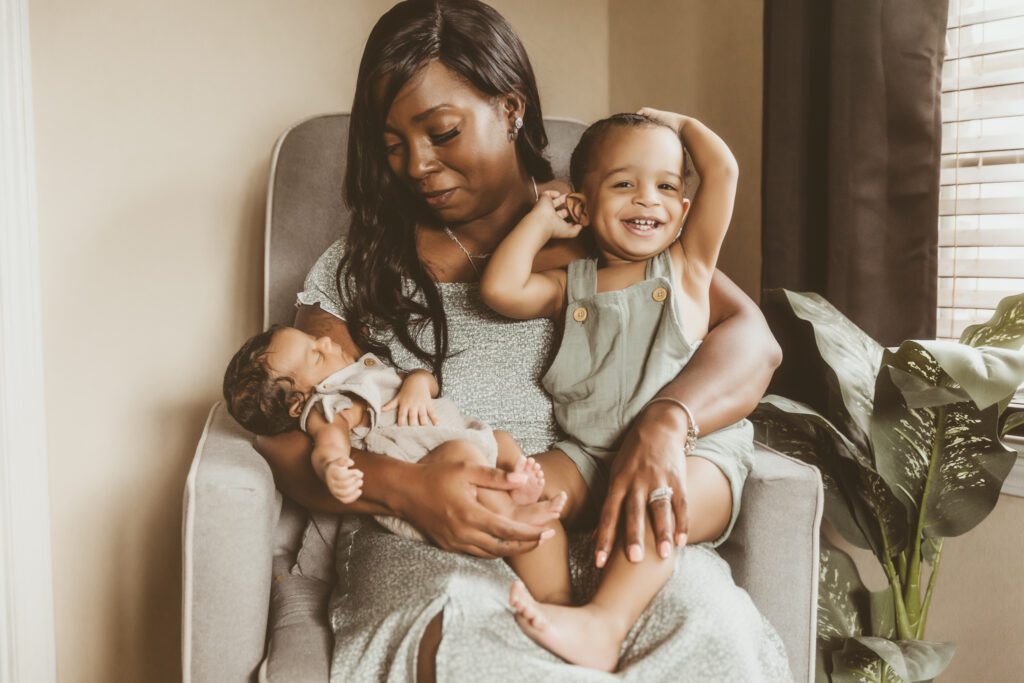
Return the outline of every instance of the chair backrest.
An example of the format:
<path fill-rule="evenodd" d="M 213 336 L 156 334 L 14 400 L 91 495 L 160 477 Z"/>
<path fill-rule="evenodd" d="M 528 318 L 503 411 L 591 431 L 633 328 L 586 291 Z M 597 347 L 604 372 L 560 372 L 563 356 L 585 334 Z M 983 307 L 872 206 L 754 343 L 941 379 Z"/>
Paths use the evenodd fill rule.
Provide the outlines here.
<path fill-rule="evenodd" d="M 301 122 L 284 132 L 277 141 L 272 158 L 266 213 L 264 280 L 264 328 L 273 323 L 291 323 L 294 316 L 295 294 L 301 291 L 306 273 L 322 252 L 349 228 L 349 212 L 342 198 L 348 140 L 349 114 L 332 114 L 314 117 Z M 586 125 L 574 120 L 547 118 L 545 124 L 549 139 L 548 153 L 556 177 L 567 180 L 570 155 Z"/>

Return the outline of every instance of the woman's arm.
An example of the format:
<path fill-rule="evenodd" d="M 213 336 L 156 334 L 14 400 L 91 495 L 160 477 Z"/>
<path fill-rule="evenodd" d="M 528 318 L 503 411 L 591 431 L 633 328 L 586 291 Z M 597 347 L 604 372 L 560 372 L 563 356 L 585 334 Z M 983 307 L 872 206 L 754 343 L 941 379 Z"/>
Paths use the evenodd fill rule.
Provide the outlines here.
<path fill-rule="evenodd" d="M 273 437 L 257 437 L 256 447 L 269 463 L 279 490 L 307 508 L 333 513 L 349 512 L 396 515 L 411 522 L 442 548 L 487 557 L 508 556 L 529 550 L 537 545 L 546 527 L 518 522 L 496 514 L 481 506 L 476 498 L 476 487 L 482 487 L 507 490 L 521 485 L 524 476 L 480 466 L 447 462 L 413 464 L 356 449 L 350 451 L 354 466 L 364 472 L 363 495 L 353 503 L 344 504 L 332 497 L 314 471 L 311 460 L 311 442 L 304 433 L 296 431 Z M 315 306 L 301 306 L 296 316 L 296 327 L 314 335 L 328 335 L 354 357 L 360 355 L 343 321 Z"/>
<path fill-rule="evenodd" d="M 686 463 L 683 447 L 689 423 L 685 411 L 669 402 L 656 402 L 639 415 L 631 426 L 613 464 L 612 479 L 597 531 L 596 558 L 606 558 L 613 545 L 620 517 L 624 517 L 624 551 L 636 545 L 643 554 L 644 527 L 649 509 L 659 553 L 666 557 L 671 546 L 714 539 L 724 531 L 731 508 L 731 493 L 725 477 L 708 477 L 703 481 L 712 488 L 686 500 Z M 710 287 L 711 328 L 700 348 L 675 379 L 668 383 L 657 395 L 679 399 L 690 408 L 703 434 L 709 433 L 733 423 L 749 414 L 763 395 L 775 369 L 781 363 L 782 353 L 757 305 L 727 277 L 716 270 Z M 671 505 L 647 506 L 649 492 L 665 485 L 674 489 Z M 700 525 L 700 535 L 689 537 L 691 520 L 718 519 L 718 525 Z"/>

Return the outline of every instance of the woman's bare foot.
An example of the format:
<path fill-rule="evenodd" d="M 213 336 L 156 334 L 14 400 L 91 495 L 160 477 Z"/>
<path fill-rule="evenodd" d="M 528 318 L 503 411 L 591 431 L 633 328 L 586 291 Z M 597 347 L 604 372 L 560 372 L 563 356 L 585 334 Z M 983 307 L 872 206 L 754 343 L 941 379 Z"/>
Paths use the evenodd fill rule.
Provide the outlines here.
<path fill-rule="evenodd" d="M 509 515 L 515 520 L 531 524 L 546 524 L 560 518 L 567 501 L 567 495 L 564 491 L 551 499 L 524 505 L 516 506 Z"/>
<path fill-rule="evenodd" d="M 612 673 L 618 663 L 618 653 L 626 634 L 618 624 L 595 606 L 571 607 L 539 603 L 534 599 L 522 582 L 517 581 L 512 584 L 510 592 L 510 603 L 516 613 L 516 620 L 523 631 L 540 645 L 570 663 Z"/>
<path fill-rule="evenodd" d="M 540 464 L 532 457 L 520 457 L 517 461 L 513 471 L 524 473 L 527 477 L 526 483 L 509 491 L 513 501 L 518 505 L 529 505 L 538 501 L 544 489 L 545 479 L 543 470 Z"/>

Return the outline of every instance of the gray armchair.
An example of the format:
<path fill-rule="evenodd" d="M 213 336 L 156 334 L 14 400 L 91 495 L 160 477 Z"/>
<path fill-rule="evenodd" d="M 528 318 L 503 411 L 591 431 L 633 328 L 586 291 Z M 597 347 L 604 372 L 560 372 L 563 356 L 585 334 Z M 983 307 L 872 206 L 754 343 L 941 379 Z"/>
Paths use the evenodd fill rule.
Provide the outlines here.
<path fill-rule="evenodd" d="M 328 678 L 332 641 L 326 610 L 330 581 L 292 573 L 308 514 L 282 496 L 275 486 L 270 466 L 254 451 L 252 435 L 241 428 L 218 402 L 210 412 L 187 479 L 184 496 L 182 664 L 185 681 L 226 683 L 253 680 L 323 682 Z M 781 634 L 797 682 L 813 678 L 818 562 L 818 539 L 823 497 L 818 470 L 760 446 L 743 497 L 742 512 L 730 539 L 718 549 L 731 566 L 735 578 Z M 347 228 L 348 219 L 341 192 L 349 116 L 324 115 L 301 122 L 283 134 L 274 149 L 268 193 L 265 256 L 264 324 L 292 321 L 296 291 L 300 291 L 306 271 L 327 246 Z M 566 178 L 569 154 L 584 127 L 578 122 L 548 119 L 549 151 L 557 175 Z"/>

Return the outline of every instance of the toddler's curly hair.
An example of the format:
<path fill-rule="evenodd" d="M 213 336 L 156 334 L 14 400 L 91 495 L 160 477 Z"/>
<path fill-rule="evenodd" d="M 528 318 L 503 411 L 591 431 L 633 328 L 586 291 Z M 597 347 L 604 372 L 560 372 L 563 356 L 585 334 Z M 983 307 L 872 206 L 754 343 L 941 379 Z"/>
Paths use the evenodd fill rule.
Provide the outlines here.
<path fill-rule="evenodd" d="M 297 400 L 305 400 L 304 394 L 296 388 L 293 380 L 286 376 L 275 376 L 265 360 L 273 335 L 287 326 L 277 324 L 247 340 L 229 362 L 223 381 L 223 394 L 229 412 L 243 427 L 256 434 L 270 436 L 297 429 L 299 425 L 299 419 L 289 414 L 289 406 Z"/>

